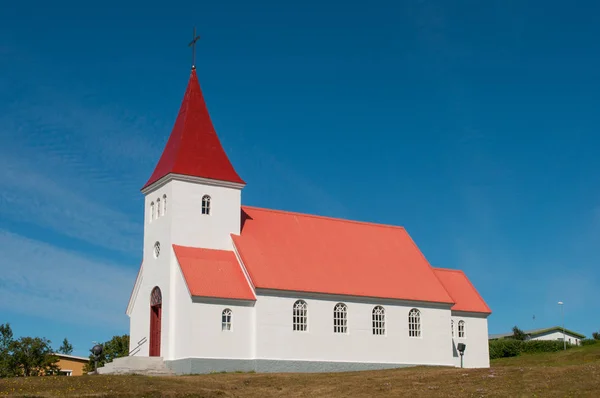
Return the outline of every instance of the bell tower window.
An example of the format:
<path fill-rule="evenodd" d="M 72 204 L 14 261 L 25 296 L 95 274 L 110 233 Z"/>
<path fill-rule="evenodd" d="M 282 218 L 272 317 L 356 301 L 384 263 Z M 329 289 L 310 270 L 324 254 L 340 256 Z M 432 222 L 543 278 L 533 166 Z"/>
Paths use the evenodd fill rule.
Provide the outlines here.
<path fill-rule="evenodd" d="M 211 197 L 208 195 L 204 195 L 202 198 L 202 214 L 205 215 L 210 215 L 211 205 Z"/>

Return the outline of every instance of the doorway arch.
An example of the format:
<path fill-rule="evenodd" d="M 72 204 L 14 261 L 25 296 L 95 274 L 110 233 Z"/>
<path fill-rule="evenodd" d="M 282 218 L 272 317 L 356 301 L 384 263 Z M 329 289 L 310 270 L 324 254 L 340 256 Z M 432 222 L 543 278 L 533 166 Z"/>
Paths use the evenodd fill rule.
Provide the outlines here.
<path fill-rule="evenodd" d="M 162 307 L 162 296 L 160 288 L 157 286 L 152 289 L 150 300 L 150 327 L 149 356 L 160 356 L 161 340 L 161 329 Z"/>

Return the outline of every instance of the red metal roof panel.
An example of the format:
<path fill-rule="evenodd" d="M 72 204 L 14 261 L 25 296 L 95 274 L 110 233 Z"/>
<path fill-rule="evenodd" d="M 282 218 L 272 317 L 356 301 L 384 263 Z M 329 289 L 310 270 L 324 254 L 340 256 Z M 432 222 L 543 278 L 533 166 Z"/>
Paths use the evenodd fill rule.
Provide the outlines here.
<path fill-rule="evenodd" d="M 244 184 L 225 153 L 211 120 L 197 77 L 195 68 L 193 69 L 190 76 L 185 94 L 176 120 L 173 129 L 162 154 L 151 176 L 142 189 L 143 189 L 167 175 L 172 173 Z"/>
<path fill-rule="evenodd" d="M 233 251 L 215 250 L 173 245 L 174 250 L 185 280 L 191 295 L 196 296 L 235 299 L 256 300 L 254 293 Z"/>
<path fill-rule="evenodd" d="M 412 240 L 404 228 L 265 209 L 243 206 L 243 227 L 240 235 L 232 235 L 237 250 L 256 288 L 375 297 L 445 303 L 454 303 L 434 273 L 433 269 Z"/>
<path fill-rule="evenodd" d="M 491 310 L 467 277 L 462 270 L 457 270 L 438 268 L 434 268 L 435 273 L 446 289 L 456 304 L 451 309 L 456 311 L 477 312 L 491 314 Z"/>

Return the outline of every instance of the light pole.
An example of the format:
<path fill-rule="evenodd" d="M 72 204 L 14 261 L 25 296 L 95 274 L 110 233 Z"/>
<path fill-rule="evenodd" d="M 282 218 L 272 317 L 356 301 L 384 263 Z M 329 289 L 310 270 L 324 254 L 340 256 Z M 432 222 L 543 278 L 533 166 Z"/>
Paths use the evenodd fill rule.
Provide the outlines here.
<path fill-rule="evenodd" d="M 566 350 L 566 339 L 565 335 L 564 318 L 564 303 L 561 301 L 559 301 L 558 304 L 560 306 L 561 310 L 562 325 L 563 333 L 563 349 Z"/>

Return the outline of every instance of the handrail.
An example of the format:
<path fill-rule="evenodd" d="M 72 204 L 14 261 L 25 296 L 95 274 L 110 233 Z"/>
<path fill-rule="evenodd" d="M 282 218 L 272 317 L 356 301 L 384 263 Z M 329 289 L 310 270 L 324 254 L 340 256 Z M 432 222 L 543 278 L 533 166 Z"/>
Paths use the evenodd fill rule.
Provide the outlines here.
<path fill-rule="evenodd" d="M 129 352 L 128 356 L 133 356 L 138 353 L 141 349 L 141 346 L 147 342 L 147 337 L 143 337 L 140 341 L 139 339 L 137 346 Z"/>

